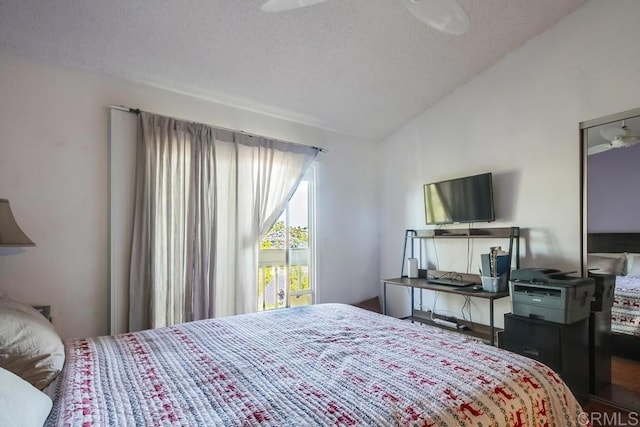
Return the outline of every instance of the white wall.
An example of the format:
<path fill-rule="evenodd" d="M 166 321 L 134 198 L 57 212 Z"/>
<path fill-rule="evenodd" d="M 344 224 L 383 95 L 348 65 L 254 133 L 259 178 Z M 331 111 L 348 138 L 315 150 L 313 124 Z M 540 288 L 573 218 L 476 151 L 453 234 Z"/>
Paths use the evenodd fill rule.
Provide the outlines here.
<path fill-rule="evenodd" d="M 399 129 L 382 143 L 380 152 L 381 172 L 381 273 L 383 277 L 398 277 L 403 235 L 405 228 L 424 229 L 422 185 L 427 182 L 488 171 L 494 172 L 497 221 L 493 226 L 517 225 L 527 229 L 526 250 L 522 265 L 578 270 L 580 259 L 580 187 L 579 122 L 639 107 L 640 59 L 638 53 L 640 2 L 633 0 L 608 1 L 592 0 L 549 30 L 525 45 L 430 109 Z M 441 270 L 464 270 L 466 262 L 466 242 L 462 242 L 453 255 L 443 248 L 438 251 Z M 410 311 L 405 292 L 396 288 L 390 297 L 390 313 L 397 316 L 406 314 Z M 460 312 L 462 299 L 440 297 L 438 307 Z M 473 320 L 488 321 L 485 304 L 474 302 L 478 310 Z M 474 254 L 485 252 L 490 243 L 478 239 L 474 244 Z M 508 299 L 499 301 L 497 317 L 510 310 Z M 430 306 L 433 298 L 425 293 L 425 305 Z M 472 273 L 478 261 L 472 261 Z"/>
<path fill-rule="evenodd" d="M 354 302 L 377 295 L 379 284 L 377 236 L 375 154 L 369 143 L 318 129 L 102 75 L 29 60 L 0 51 L 0 197 L 9 199 L 16 218 L 24 230 L 36 243 L 36 247 L 18 251 L 0 250 L 0 291 L 27 302 L 51 305 L 55 325 L 65 338 L 105 334 L 108 330 L 107 243 L 107 158 L 108 104 L 123 104 L 162 114 L 326 148 L 330 151 L 319 156 L 318 178 L 318 302 Z"/>

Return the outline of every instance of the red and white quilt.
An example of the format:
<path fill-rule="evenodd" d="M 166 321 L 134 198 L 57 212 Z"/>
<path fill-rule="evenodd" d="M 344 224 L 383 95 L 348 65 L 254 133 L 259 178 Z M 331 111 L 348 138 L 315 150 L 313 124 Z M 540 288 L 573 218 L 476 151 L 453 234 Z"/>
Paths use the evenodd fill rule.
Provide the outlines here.
<path fill-rule="evenodd" d="M 612 318 L 611 327 L 612 332 L 640 336 L 640 277 L 622 276 L 616 276 L 616 280 L 614 296 L 614 301 L 611 314 Z"/>
<path fill-rule="evenodd" d="M 413 425 L 418 426 L 577 426 L 581 408 L 563 381 L 548 367 L 530 359 L 470 340 L 456 333 L 399 320 L 342 304 L 324 304 L 187 323 L 164 328 L 108 337 L 68 340 L 66 365 L 57 386 L 54 406 L 46 424 L 50 426 L 313 426 Z"/>

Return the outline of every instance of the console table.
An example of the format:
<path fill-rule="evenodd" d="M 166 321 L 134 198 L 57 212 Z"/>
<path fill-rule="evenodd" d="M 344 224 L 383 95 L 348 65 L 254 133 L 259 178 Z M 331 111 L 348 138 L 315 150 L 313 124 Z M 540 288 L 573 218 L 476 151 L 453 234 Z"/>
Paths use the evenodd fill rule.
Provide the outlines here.
<path fill-rule="evenodd" d="M 489 300 L 490 314 L 490 324 L 487 332 L 483 332 L 476 329 L 462 330 L 457 330 L 457 332 L 468 334 L 487 340 L 491 346 L 495 345 L 494 303 L 496 299 L 504 298 L 509 296 L 509 291 L 499 292 L 489 292 L 481 290 L 473 290 L 471 286 L 459 287 L 428 283 L 426 278 L 412 278 L 403 277 L 382 280 L 383 284 L 383 314 L 386 314 L 386 304 L 387 300 L 386 295 L 387 284 L 407 287 L 411 288 L 411 314 L 409 320 L 440 326 L 424 318 L 415 316 L 414 297 L 414 291 L 416 288 L 441 292 Z"/>

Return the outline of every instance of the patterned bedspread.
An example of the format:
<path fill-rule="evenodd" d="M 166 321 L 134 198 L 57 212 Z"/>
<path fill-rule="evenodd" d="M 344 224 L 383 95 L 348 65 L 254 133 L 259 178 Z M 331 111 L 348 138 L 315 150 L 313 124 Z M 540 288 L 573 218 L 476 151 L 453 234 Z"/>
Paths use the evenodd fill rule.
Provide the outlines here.
<path fill-rule="evenodd" d="M 578 426 L 579 405 L 564 383 L 547 367 L 530 359 L 470 340 L 459 334 L 424 325 L 414 324 L 342 304 L 325 304 L 194 322 L 159 329 L 108 337 L 68 340 L 66 365 L 57 387 L 54 405 L 46 426 L 141 426 L 145 425 L 206 426 L 329 426 L 411 425 L 428 426 Z"/>
<path fill-rule="evenodd" d="M 612 332 L 640 336 L 640 277 L 621 276 L 617 276 L 614 295 L 614 301 L 612 309 L 612 324 L 611 326 Z"/>

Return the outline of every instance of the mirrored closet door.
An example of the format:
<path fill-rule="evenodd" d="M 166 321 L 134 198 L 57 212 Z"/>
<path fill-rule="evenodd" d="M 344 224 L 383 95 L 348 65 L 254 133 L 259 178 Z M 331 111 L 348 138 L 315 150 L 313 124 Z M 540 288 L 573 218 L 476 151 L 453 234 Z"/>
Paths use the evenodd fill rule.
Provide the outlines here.
<path fill-rule="evenodd" d="M 592 318 L 592 335 L 599 337 L 591 350 L 596 362 L 592 376 L 592 393 L 596 397 L 635 411 L 640 410 L 640 108 L 633 110 L 581 123 L 581 152 L 583 185 L 582 192 L 583 271 L 586 276 L 588 270 L 609 274 L 616 278 L 611 311 L 606 308 Z M 606 333 L 610 327 L 611 334 Z"/>

